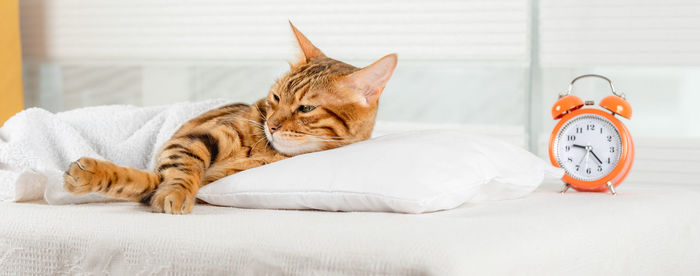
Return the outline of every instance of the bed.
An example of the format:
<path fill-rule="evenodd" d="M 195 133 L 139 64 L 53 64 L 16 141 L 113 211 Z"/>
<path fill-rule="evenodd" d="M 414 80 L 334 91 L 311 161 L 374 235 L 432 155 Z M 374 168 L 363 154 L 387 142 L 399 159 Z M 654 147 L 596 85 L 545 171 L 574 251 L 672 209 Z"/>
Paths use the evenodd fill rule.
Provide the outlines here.
<path fill-rule="evenodd" d="M 620 187 L 618 195 L 570 192 L 559 195 L 557 183 L 546 183 L 532 194 L 522 199 L 467 204 L 453 210 L 417 215 L 382 213 L 357 213 L 239 209 L 199 204 L 191 215 L 177 216 L 151 213 L 147 207 L 126 202 L 52 206 L 37 201 L 22 203 L 0 202 L 0 271 L 4 274 L 111 274 L 116 275 L 241 274 L 330 275 L 341 274 L 364 275 L 521 275 L 525 274 L 624 275 L 700 275 L 700 187 L 668 183 L 657 185 L 627 183 Z"/>

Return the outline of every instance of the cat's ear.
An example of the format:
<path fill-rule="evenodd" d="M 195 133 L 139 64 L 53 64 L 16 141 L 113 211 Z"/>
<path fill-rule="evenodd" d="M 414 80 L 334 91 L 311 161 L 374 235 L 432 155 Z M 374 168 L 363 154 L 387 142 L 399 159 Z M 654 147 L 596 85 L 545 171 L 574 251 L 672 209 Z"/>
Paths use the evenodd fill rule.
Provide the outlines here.
<path fill-rule="evenodd" d="M 358 94 L 358 98 L 361 103 L 365 105 L 368 105 L 377 101 L 387 83 L 392 75 L 397 63 L 397 54 L 389 54 L 370 65 L 362 69 L 344 77 L 341 81 L 341 85 L 353 90 Z"/>
<path fill-rule="evenodd" d="M 289 23 L 300 49 L 303 56 L 300 61 L 302 62 L 306 62 L 311 59 L 317 57 L 325 56 L 321 50 L 320 50 L 311 43 L 309 39 L 294 26 L 290 20 Z"/>

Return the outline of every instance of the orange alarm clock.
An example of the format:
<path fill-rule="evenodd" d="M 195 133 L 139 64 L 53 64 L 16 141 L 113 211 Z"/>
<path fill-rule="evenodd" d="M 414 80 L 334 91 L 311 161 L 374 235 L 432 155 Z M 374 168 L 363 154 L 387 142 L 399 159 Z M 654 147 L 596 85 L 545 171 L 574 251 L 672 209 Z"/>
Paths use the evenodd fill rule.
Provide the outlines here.
<path fill-rule="evenodd" d="M 589 74 L 576 77 L 572 80 L 566 93 L 560 94 L 558 99 L 552 108 L 552 118 L 559 121 L 553 130 L 549 142 L 549 154 L 550 160 L 554 166 L 564 169 L 565 173 L 562 178 L 565 183 L 562 193 L 567 191 L 570 187 L 578 191 L 597 192 L 610 191 L 613 195 L 617 193 L 615 189 L 623 181 L 631 169 L 634 158 L 634 147 L 632 138 L 629 131 L 616 115 L 629 119 L 632 114 L 631 105 L 625 100 L 625 95 L 616 91 L 610 79 L 600 75 Z M 580 98 L 571 94 L 575 82 L 580 79 L 588 77 L 600 78 L 609 82 L 612 94 L 602 99 L 599 104 L 604 110 L 593 107 L 594 101 L 584 101 Z"/>

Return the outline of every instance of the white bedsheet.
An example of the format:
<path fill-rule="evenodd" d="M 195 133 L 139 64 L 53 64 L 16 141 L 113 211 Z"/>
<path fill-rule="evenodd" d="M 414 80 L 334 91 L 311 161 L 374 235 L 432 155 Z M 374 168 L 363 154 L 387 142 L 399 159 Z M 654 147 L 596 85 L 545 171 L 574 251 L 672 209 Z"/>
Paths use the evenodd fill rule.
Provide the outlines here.
<path fill-rule="evenodd" d="M 469 204 L 453 210 L 419 215 L 380 213 L 343 213 L 308 211 L 251 210 L 198 205 L 191 215 L 178 216 L 150 213 L 147 207 L 131 203 L 99 203 L 79 205 L 51 206 L 38 203 L 0 203 L 0 271 L 7 274 L 32 273 L 48 274 L 109 273 L 116 274 L 252 274 L 302 274 L 331 275 L 335 274 L 454 275 L 572 274 L 581 275 L 700 275 L 700 187 L 667 184 L 651 186 L 625 183 L 618 188 L 619 195 L 569 192 L 563 195 L 557 193 L 558 186 L 546 185 L 524 199 Z"/>

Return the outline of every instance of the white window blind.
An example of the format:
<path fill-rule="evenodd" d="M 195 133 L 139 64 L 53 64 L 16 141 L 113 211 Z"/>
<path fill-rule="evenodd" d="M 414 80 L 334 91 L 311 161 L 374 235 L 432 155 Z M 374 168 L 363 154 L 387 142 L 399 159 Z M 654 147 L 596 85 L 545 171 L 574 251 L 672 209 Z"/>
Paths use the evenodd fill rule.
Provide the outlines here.
<path fill-rule="evenodd" d="M 632 171 L 630 173 L 628 181 L 634 183 L 679 183 L 700 185 L 700 154 L 700 141 L 696 139 L 664 138 L 640 138 L 635 141 L 636 153 Z"/>
<path fill-rule="evenodd" d="M 649 66 L 662 65 L 700 65 L 700 1 L 694 0 L 590 0 L 586 1 L 572 0 L 540 0 L 539 13 L 539 48 L 540 62 L 544 66 L 570 67 L 592 65 L 600 66 L 607 65 L 645 65 Z"/>
<path fill-rule="evenodd" d="M 285 1 L 281 0 L 246 1 L 210 0 L 122 0 L 118 1 L 90 0 L 64 0 L 60 1 L 22 0 L 21 4 L 21 23 L 24 55 L 28 58 L 61 61 L 124 60 L 128 61 L 151 60 L 248 60 L 287 59 L 295 53 L 287 21 L 291 19 L 312 41 L 329 55 L 343 59 L 364 60 L 377 58 L 392 52 L 398 52 L 402 60 L 465 60 L 511 62 L 527 64 L 529 53 L 528 28 L 529 0 L 469 0 L 463 1 L 441 0 L 436 1 L 398 0 Z"/>

